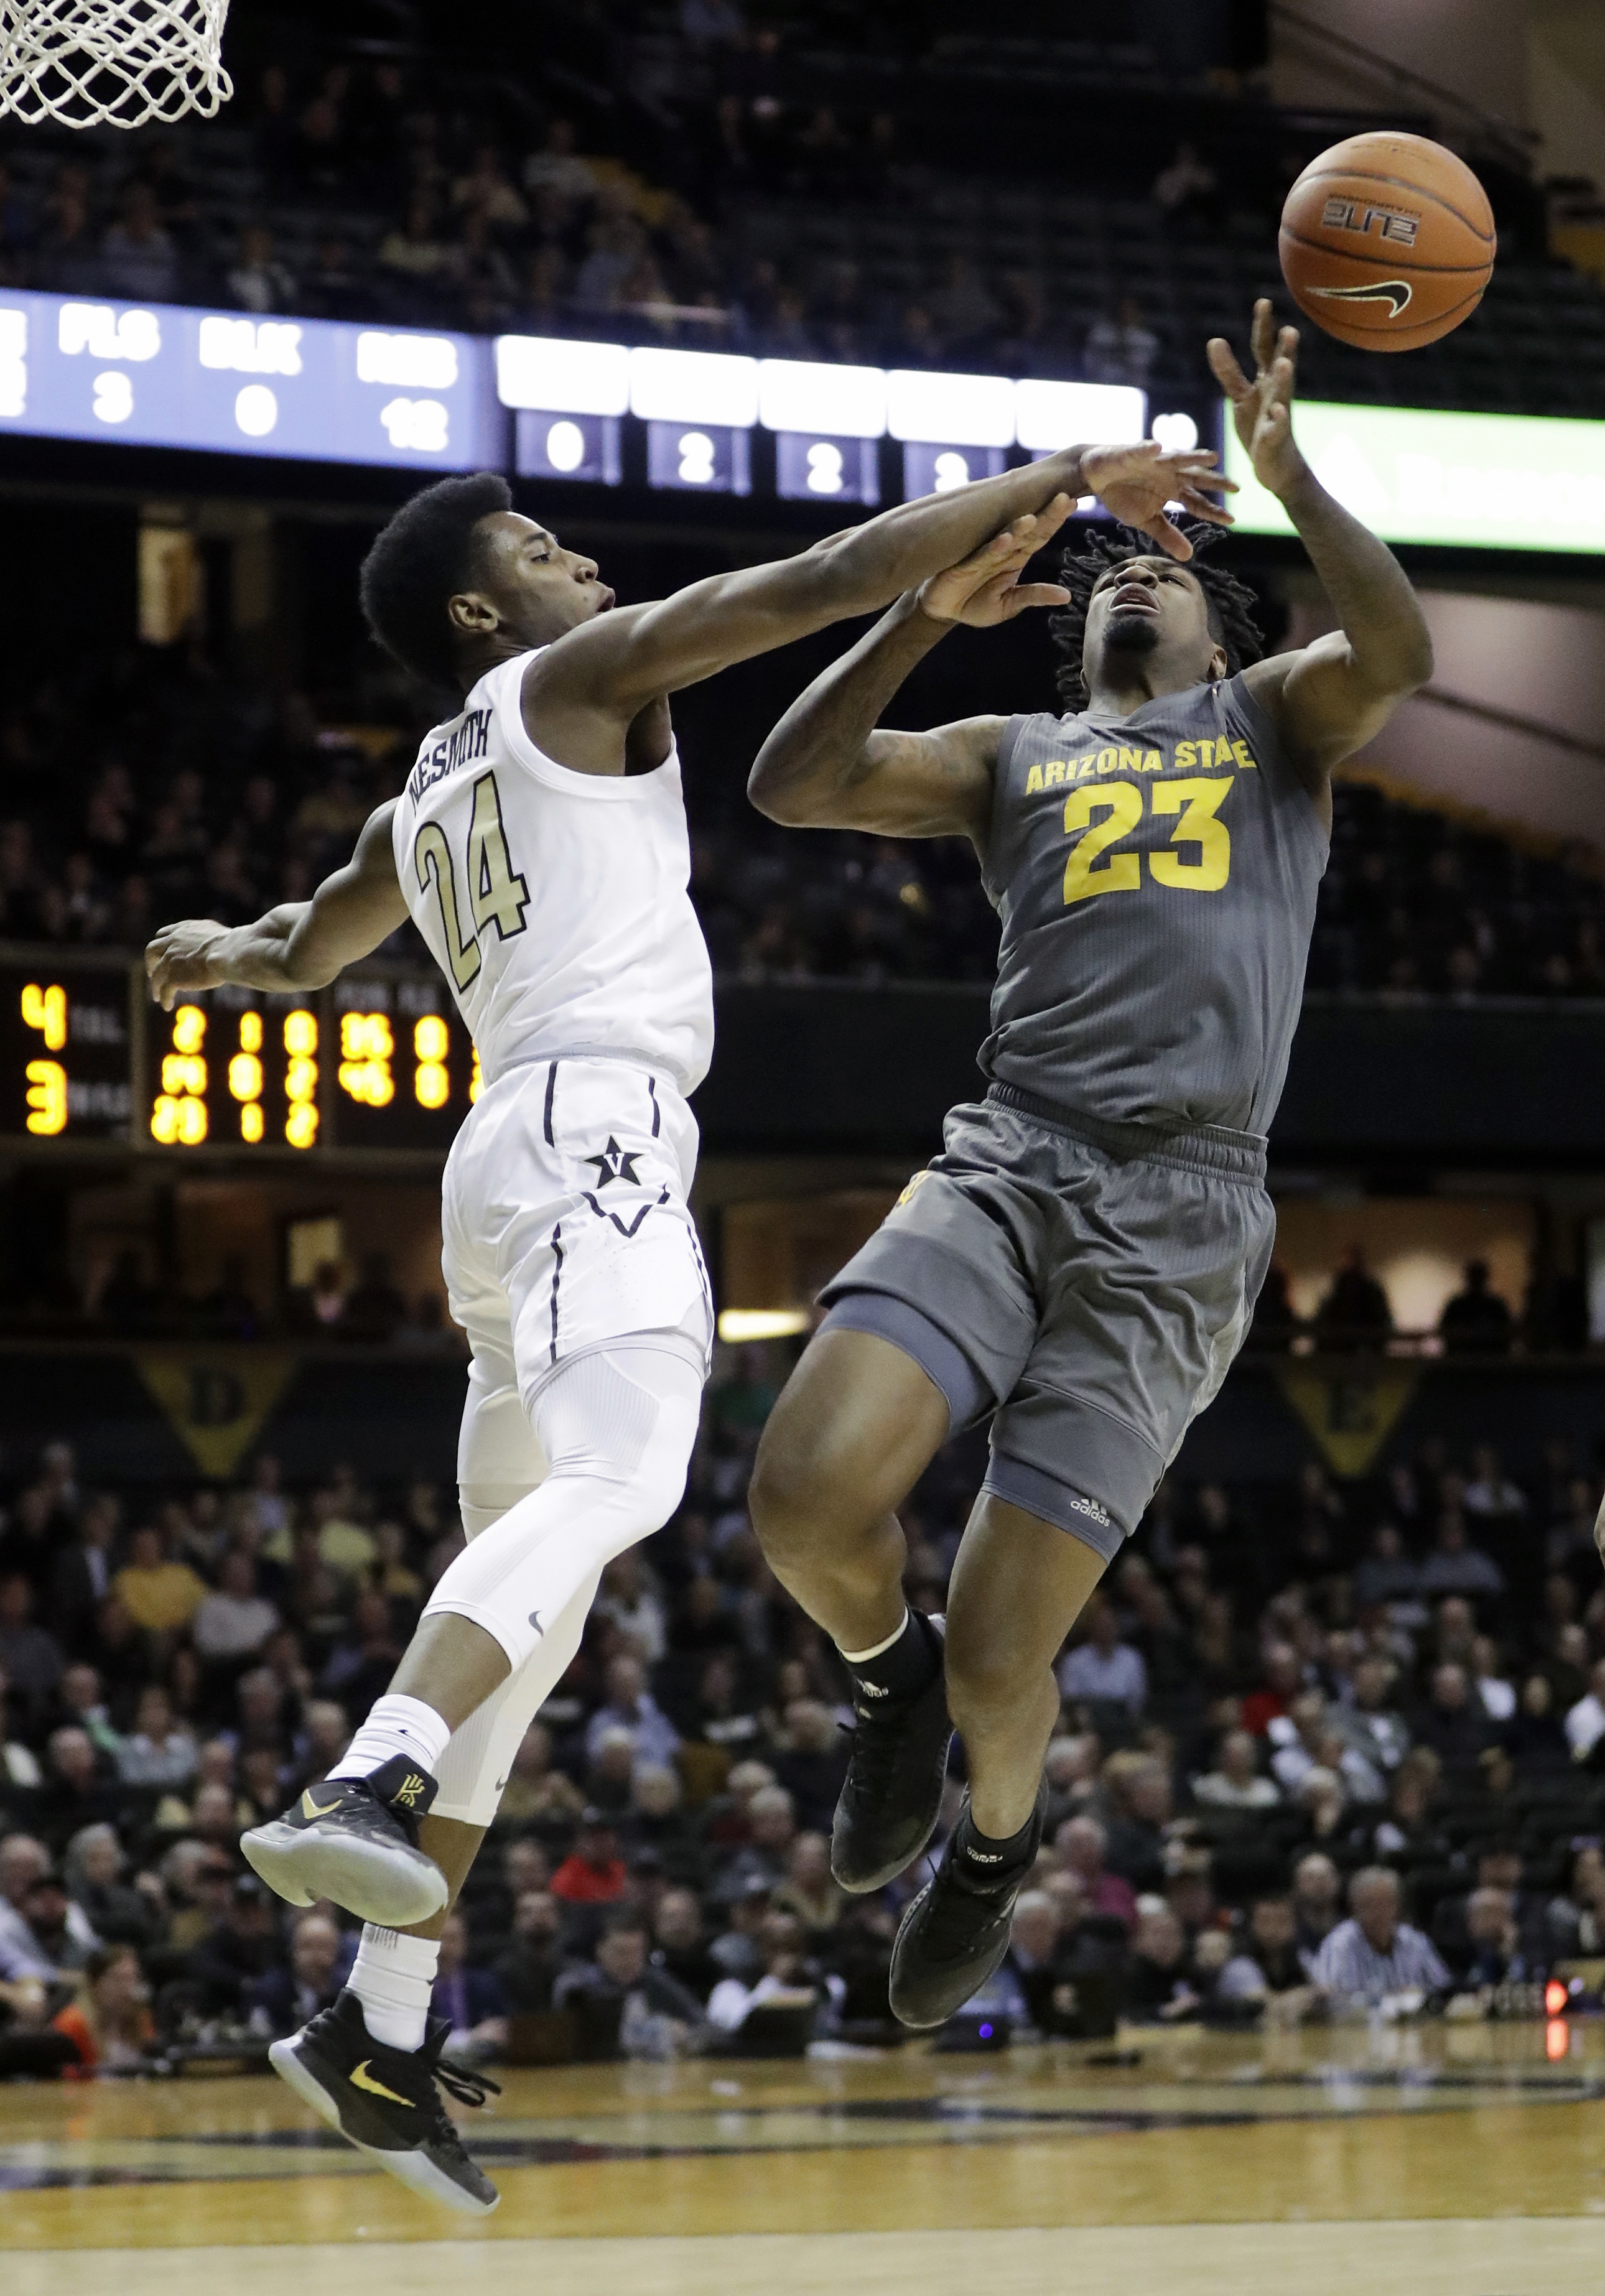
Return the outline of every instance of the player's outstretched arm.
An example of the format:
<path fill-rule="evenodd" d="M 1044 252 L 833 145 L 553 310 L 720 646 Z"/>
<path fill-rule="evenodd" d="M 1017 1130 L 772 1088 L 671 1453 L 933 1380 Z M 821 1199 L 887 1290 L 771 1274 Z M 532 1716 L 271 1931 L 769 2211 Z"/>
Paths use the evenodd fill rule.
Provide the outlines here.
<path fill-rule="evenodd" d="M 749 794 L 757 809 L 785 825 L 845 827 L 906 837 L 967 834 L 979 849 L 986 841 L 1002 717 L 982 717 L 919 734 L 876 729 L 877 718 L 917 662 L 960 620 L 978 627 L 995 626 L 1026 610 L 1065 603 L 1069 594 L 1057 584 L 1020 584 L 1019 573 L 1060 528 L 1070 506 L 1060 498 L 1039 514 L 1026 513 L 960 562 L 905 594 L 869 634 L 807 689 L 767 737 L 749 776 Z"/>
<path fill-rule="evenodd" d="M 408 912 L 395 868 L 391 836 L 394 800 L 378 808 L 364 824 L 350 862 L 323 881 L 308 901 L 279 906 L 251 924 L 230 929 L 210 920 L 186 920 L 162 928 L 146 947 L 145 962 L 152 998 L 169 1011 L 182 994 L 232 983 L 269 991 L 320 988 L 347 964 L 371 954 L 406 917 Z"/>
<path fill-rule="evenodd" d="M 1167 502 L 1215 522 L 1231 522 L 1212 496 L 1228 488 L 1208 451 L 1167 452 L 1151 441 L 1124 447 L 1072 448 L 997 477 L 899 506 L 787 559 L 703 579 L 664 601 L 614 611 L 572 631 L 532 663 L 524 689 L 527 720 L 538 712 L 548 734 L 562 738 L 561 711 L 570 707 L 632 719 L 650 701 L 840 620 L 874 611 L 973 553 L 988 537 L 1022 515 L 1043 512 L 1058 499 L 1062 518 L 1078 495 L 1094 493 L 1122 520 L 1142 529 L 1175 558 L 1190 556 L 1190 546 L 1167 513 Z"/>
<path fill-rule="evenodd" d="M 1434 666 L 1430 636 L 1415 594 L 1393 553 L 1322 487 L 1294 442 L 1291 416 L 1298 335 L 1293 327 L 1275 328 L 1271 303 L 1257 303 L 1251 334 L 1257 373 L 1250 382 L 1223 338 L 1208 346 L 1211 369 L 1232 402 L 1234 425 L 1259 480 L 1285 508 L 1339 618 L 1340 628 L 1298 652 L 1252 665 L 1245 674 L 1249 688 L 1277 722 L 1292 758 L 1319 779 L 1379 733 L 1402 701 L 1429 679 Z"/>

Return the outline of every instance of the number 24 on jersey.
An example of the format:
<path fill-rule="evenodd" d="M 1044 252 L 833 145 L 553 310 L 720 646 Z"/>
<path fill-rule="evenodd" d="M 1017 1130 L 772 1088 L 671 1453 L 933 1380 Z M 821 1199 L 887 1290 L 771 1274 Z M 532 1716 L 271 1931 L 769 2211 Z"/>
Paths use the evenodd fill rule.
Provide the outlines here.
<path fill-rule="evenodd" d="M 500 941 L 524 931 L 529 897 L 526 879 L 515 871 L 508 849 L 495 774 L 487 772 L 475 783 L 464 864 L 469 917 L 464 917 L 456 869 L 446 834 L 438 823 L 428 821 L 420 827 L 414 843 L 413 863 L 420 889 L 433 891 L 439 906 L 446 950 L 456 989 L 465 990 L 479 973 L 482 963 L 481 939 L 493 924 Z"/>

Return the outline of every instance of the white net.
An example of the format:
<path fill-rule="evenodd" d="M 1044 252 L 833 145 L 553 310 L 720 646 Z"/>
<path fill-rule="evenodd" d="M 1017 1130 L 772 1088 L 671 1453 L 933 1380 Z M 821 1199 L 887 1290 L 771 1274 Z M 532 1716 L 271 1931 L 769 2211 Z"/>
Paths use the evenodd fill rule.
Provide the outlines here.
<path fill-rule="evenodd" d="M 50 120 L 76 128 L 105 126 L 126 128 L 174 120 L 189 112 L 211 117 L 233 92 L 219 53 L 229 0 L 0 0 L 0 111 L 34 126 Z"/>

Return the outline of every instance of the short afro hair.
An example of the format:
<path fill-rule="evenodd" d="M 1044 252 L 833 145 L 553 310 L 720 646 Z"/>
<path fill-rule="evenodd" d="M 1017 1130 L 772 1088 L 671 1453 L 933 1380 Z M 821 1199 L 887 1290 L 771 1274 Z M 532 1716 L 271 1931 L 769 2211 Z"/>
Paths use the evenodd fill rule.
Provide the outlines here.
<path fill-rule="evenodd" d="M 1069 605 L 1050 617 L 1049 628 L 1060 664 L 1056 678 L 1058 695 L 1066 710 L 1081 711 L 1088 701 L 1083 666 L 1085 625 L 1093 588 L 1106 571 L 1122 563 L 1158 554 L 1157 546 L 1139 532 L 1122 527 L 1113 535 L 1093 529 L 1080 550 L 1067 548 L 1061 559 L 1058 580 L 1072 594 Z M 1257 603 L 1252 590 L 1222 568 L 1200 562 L 1201 555 L 1219 539 L 1220 529 L 1198 521 L 1183 529 L 1195 553 L 1188 566 L 1205 594 L 1210 630 L 1226 654 L 1228 676 L 1264 656 L 1263 635 L 1255 616 Z"/>
<path fill-rule="evenodd" d="M 481 519 L 512 507 L 512 489 L 500 473 L 481 472 L 443 480 L 412 496 L 381 529 L 364 561 L 360 576 L 361 604 L 370 629 L 380 644 L 407 670 L 432 685 L 450 687 L 455 685 L 456 656 L 453 631 L 445 611 L 449 599 L 472 580 L 476 554 L 475 529 Z"/>

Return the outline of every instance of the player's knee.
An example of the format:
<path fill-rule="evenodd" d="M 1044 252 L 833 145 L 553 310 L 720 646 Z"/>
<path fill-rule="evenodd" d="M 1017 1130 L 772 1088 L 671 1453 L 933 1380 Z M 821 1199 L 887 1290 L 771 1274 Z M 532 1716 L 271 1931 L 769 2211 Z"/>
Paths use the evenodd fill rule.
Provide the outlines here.
<path fill-rule="evenodd" d="M 945 1665 L 949 1709 L 955 1726 L 962 1734 L 996 1720 L 1028 1704 L 1040 1695 L 1040 1685 L 1020 1667 L 1018 1650 L 1008 1638 L 949 1616 Z"/>
<path fill-rule="evenodd" d="M 783 1402 L 772 1415 L 760 1441 L 749 1490 L 749 1509 L 756 1533 L 767 1557 L 773 1562 L 805 1547 L 815 1548 L 828 1530 L 840 1528 L 851 1486 L 848 1464 L 831 1442 L 828 1431 L 806 1423 L 800 1413 L 787 1410 Z"/>

